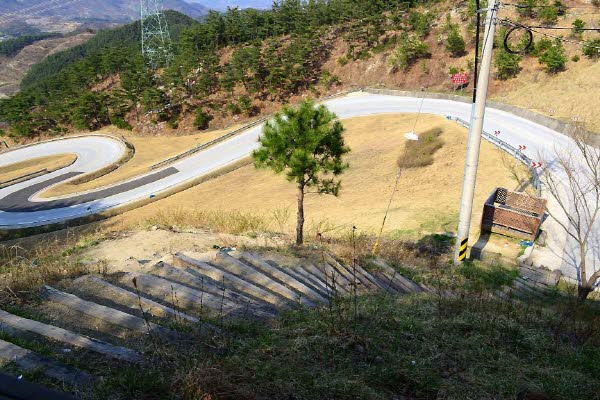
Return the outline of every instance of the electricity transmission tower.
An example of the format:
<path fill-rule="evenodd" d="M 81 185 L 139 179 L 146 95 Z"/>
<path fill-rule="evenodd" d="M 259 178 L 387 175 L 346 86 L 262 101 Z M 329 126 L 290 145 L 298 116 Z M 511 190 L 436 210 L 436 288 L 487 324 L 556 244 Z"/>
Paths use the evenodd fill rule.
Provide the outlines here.
<path fill-rule="evenodd" d="M 141 0 L 141 37 L 142 53 L 149 66 L 153 69 L 169 64 L 173 57 L 168 26 L 162 8 L 162 0 Z"/>

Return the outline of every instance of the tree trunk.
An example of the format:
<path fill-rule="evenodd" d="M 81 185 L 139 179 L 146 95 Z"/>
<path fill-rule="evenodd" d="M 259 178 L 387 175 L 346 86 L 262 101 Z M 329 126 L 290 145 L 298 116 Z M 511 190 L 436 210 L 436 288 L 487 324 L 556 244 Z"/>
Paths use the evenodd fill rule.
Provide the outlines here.
<path fill-rule="evenodd" d="M 592 288 L 591 287 L 583 286 L 578 286 L 577 300 L 579 304 L 585 301 L 590 293 L 592 292 Z"/>
<path fill-rule="evenodd" d="M 296 245 L 301 246 L 303 243 L 303 236 L 304 214 L 304 185 L 300 184 L 298 186 L 298 208 L 297 217 L 296 240 Z"/>

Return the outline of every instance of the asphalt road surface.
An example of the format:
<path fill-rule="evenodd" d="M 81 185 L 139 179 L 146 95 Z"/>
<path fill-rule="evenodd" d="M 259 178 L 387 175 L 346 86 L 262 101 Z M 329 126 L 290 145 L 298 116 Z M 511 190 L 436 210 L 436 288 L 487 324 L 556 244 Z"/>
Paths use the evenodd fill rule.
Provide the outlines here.
<path fill-rule="evenodd" d="M 42 199 L 38 195 L 47 188 L 82 174 L 95 171 L 118 160 L 125 151 L 125 147 L 120 141 L 102 136 L 92 136 L 60 140 L 27 147 L 0 154 L 0 166 L 52 154 L 75 153 L 78 157 L 77 161 L 69 167 L 0 190 L 0 229 L 11 229 L 44 225 L 60 222 L 122 206 L 135 201 L 150 197 L 226 166 L 248 155 L 258 147 L 257 140 L 262 130 L 262 124 L 249 129 L 233 137 L 163 168 L 120 183 L 81 194 L 50 199 Z M 456 117 L 470 121 L 471 104 L 439 99 L 428 99 L 359 93 L 329 100 L 324 103 L 342 119 L 347 118 L 392 113 L 417 113 L 423 100 L 422 113 Z M 488 107 L 485 117 L 484 130 L 489 132 L 500 131 L 499 138 L 516 147 L 523 145 L 527 147 L 524 153 L 535 161 L 543 154 L 545 160 L 551 160 L 557 150 L 572 147 L 571 139 L 558 132 L 510 113 Z M 575 277 L 578 260 L 576 245 L 563 233 L 550 222 L 544 224 L 552 227 L 548 247 L 551 254 L 547 263 L 550 268 L 562 268 L 566 274 Z M 595 248 L 588 256 L 592 262 L 598 262 L 599 249 Z M 599 235 L 595 235 L 594 243 L 598 243 Z M 544 167 L 552 168 L 552 162 Z M 458 185 L 462 182 L 448 182 Z"/>

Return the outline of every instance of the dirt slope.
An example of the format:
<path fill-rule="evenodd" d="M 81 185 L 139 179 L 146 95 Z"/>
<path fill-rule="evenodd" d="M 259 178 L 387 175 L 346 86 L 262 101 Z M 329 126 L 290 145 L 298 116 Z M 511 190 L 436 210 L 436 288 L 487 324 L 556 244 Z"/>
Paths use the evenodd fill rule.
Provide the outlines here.
<path fill-rule="evenodd" d="M 41 40 L 26 47 L 18 53 L 15 57 L 0 59 L 0 98 L 8 97 L 16 93 L 19 89 L 19 85 L 29 69 L 35 64 L 39 62 L 49 55 L 68 49 L 83 43 L 90 39 L 95 34 L 86 32 L 75 35 L 61 38 Z"/>

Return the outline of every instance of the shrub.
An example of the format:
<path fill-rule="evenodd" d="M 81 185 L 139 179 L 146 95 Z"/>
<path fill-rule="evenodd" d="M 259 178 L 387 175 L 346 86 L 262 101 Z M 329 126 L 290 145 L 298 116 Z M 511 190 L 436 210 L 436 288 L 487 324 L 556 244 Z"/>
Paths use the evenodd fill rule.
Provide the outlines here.
<path fill-rule="evenodd" d="M 465 41 L 459 31 L 458 27 L 453 27 L 450 31 L 447 38 L 446 45 L 446 49 L 450 52 L 453 57 L 459 57 L 465 54 Z"/>
<path fill-rule="evenodd" d="M 594 6 L 598 8 L 600 8 L 600 0 L 592 0 L 591 3 Z"/>
<path fill-rule="evenodd" d="M 517 76 L 521 69 L 519 64 L 522 58 L 517 55 L 509 53 L 505 51 L 497 51 L 495 59 L 495 65 L 497 69 L 497 77 L 502 80 L 505 80 Z"/>
<path fill-rule="evenodd" d="M 565 4 L 560 0 L 555 0 L 553 4 L 554 6 L 557 10 L 559 16 L 563 16 L 566 14 L 567 8 Z"/>
<path fill-rule="evenodd" d="M 233 102 L 232 103 L 228 103 L 226 106 L 226 110 L 230 113 L 234 115 L 237 115 L 241 113 L 241 110 L 238 104 L 237 104 Z"/>
<path fill-rule="evenodd" d="M 405 72 L 417 59 L 429 56 L 429 49 L 427 45 L 416 37 L 409 37 L 402 41 L 402 42 L 391 55 L 390 62 L 391 66 L 395 69 L 399 69 Z"/>
<path fill-rule="evenodd" d="M 407 141 L 402 155 L 398 158 L 397 163 L 398 167 L 403 168 L 413 168 L 424 167 L 432 164 L 434 160 L 433 155 L 443 146 L 444 142 L 441 138 L 442 129 L 438 128 L 433 128 L 418 135 L 419 139 L 416 141 Z"/>
<path fill-rule="evenodd" d="M 567 59 L 565 51 L 561 41 L 557 39 L 544 53 L 539 56 L 539 63 L 546 65 L 546 71 L 553 74 L 565 70 L 565 66 Z"/>
<path fill-rule="evenodd" d="M 213 118 L 212 116 L 201 109 L 198 109 L 194 122 L 194 126 L 198 129 L 200 130 L 204 130 L 208 128 L 210 122 Z"/>
<path fill-rule="evenodd" d="M 239 108 L 242 112 L 248 116 L 250 116 L 254 115 L 255 108 L 254 107 L 252 103 L 252 100 L 247 96 L 244 95 L 239 98 L 238 102 Z"/>
<path fill-rule="evenodd" d="M 553 43 L 550 39 L 544 38 L 535 44 L 533 44 L 533 47 L 531 51 L 531 54 L 535 56 L 540 56 L 547 50 L 551 47 Z"/>
<path fill-rule="evenodd" d="M 347 65 L 349 61 L 347 57 L 346 56 L 342 56 L 337 59 L 338 65 L 339 63 L 342 67 L 343 66 Z"/>
<path fill-rule="evenodd" d="M 573 36 L 581 38 L 583 34 L 585 26 L 586 25 L 584 21 L 580 19 L 576 19 L 572 24 L 572 34 Z"/>
<path fill-rule="evenodd" d="M 522 4 L 522 7 L 517 8 L 518 13 L 523 16 L 525 17 L 532 18 L 536 16 L 536 7 L 538 4 L 538 0 L 525 0 L 518 3 Z"/>
<path fill-rule="evenodd" d="M 111 121 L 113 125 L 117 126 L 116 127 L 121 129 L 132 130 L 133 128 L 126 120 L 121 117 L 113 117 Z"/>
<path fill-rule="evenodd" d="M 596 39 L 589 40 L 584 42 L 583 47 L 583 54 L 587 56 L 588 58 L 592 59 L 596 59 L 600 57 L 600 38 Z"/>
<path fill-rule="evenodd" d="M 558 10 L 555 6 L 549 6 L 547 7 L 542 7 L 539 12 L 538 15 L 539 18 L 544 24 L 551 25 L 555 24 L 557 22 L 558 18 L 559 11 Z"/>
<path fill-rule="evenodd" d="M 170 118 L 167 123 L 170 128 L 173 129 L 177 129 L 178 127 L 178 116 L 174 116 Z"/>
<path fill-rule="evenodd" d="M 431 23 L 435 16 L 431 13 L 426 13 L 412 12 L 409 17 L 408 22 L 411 30 L 415 32 L 418 36 L 422 37 L 426 37 L 429 33 L 431 28 Z"/>
<path fill-rule="evenodd" d="M 576 56 L 573 56 L 571 60 L 574 62 L 578 62 L 580 60 L 580 56 L 578 55 L 574 55 Z"/>

